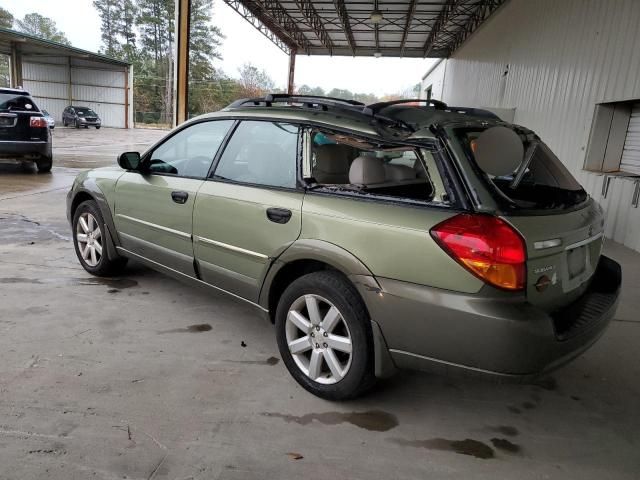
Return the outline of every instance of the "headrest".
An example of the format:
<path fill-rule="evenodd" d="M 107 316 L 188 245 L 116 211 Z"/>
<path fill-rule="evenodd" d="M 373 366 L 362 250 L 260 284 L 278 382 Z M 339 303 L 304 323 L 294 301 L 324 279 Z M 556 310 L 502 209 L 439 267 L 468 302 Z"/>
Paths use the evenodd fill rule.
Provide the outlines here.
<path fill-rule="evenodd" d="M 349 155 L 353 149 L 350 146 L 337 144 L 324 144 L 315 147 L 316 157 L 316 169 L 321 172 L 331 174 L 346 173 L 348 167 Z"/>
<path fill-rule="evenodd" d="M 384 166 L 382 160 L 375 157 L 366 156 L 358 156 L 352 163 L 349 172 L 349 181 L 351 184 L 362 185 L 366 185 L 384 183 L 386 178 Z"/>
<path fill-rule="evenodd" d="M 412 180 L 417 177 L 415 170 L 407 166 L 403 165 L 388 165 L 388 164 L 384 166 L 385 168 L 386 176 L 387 180 L 394 181 Z"/>

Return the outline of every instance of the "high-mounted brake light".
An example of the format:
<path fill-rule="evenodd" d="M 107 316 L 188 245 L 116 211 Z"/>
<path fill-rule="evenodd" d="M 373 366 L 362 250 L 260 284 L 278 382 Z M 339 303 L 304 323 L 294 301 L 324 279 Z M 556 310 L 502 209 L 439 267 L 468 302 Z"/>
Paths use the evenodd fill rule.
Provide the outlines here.
<path fill-rule="evenodd" d="M 453 258 L 472 273 L 484 281 L 496 287 L 511 291 L 524 289 L 526 281 L 526 249 L 524 241 L 518 232 L 506 222 L 496 217 L 484 215 L 460 214 L 442 222 L 431 229 L 431 235 L 442 248 Z"/>
<path fill-rule="evenodd" d="M 30 127 L 39 128 L 44 128 L 48 127 L 46 119 L 43 117 L 37 117 L 34 116 L 30 117 Z"/>

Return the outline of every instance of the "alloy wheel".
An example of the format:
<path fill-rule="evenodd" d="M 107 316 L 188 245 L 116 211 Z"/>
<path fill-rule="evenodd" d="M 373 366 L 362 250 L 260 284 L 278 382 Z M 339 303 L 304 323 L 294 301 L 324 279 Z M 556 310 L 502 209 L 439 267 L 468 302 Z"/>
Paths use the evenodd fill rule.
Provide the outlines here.
<path fill-rule="evenodd" d="M 91 267 L 97 266 L 102 256 L 102 237 L 100 227 L 95 217 L 89 211 L 81 214 L 78 220 L 76 230 L 76 238 L 79 252 L 84 262 Z"/>
<path fill-rule="evenodd" d="M 318 295 L 312 294 L 307 294 L 300 297 L 293 302 L 288 312 L 285 325 L 287 345 L 294 361 L 300 370 L 310 379 L 321 384 L 333 384 L 339 382 L 347 373 L 351 365 L 352 355 L 352 339 L 347 325 L 340 311 L 328 300 Z"/>

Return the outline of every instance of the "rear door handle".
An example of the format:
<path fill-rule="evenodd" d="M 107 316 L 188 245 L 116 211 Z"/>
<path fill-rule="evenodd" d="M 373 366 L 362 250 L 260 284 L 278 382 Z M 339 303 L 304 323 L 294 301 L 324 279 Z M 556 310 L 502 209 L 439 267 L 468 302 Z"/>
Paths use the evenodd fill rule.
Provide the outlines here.
<path fill-rule="evenodd" d="M 290 219 L 292 215 L 291 210 L 280 208 L 267 208 L 266 214 L 269 220 L 276 223 L 282 224 L 286 224 Z"/>
<path fill-rule="evenodd" d="M 170 194 L 174 202 L 180 204 L 185 204 L 188 198 L 188 193 L 183 191 L 174 191 Z"/>

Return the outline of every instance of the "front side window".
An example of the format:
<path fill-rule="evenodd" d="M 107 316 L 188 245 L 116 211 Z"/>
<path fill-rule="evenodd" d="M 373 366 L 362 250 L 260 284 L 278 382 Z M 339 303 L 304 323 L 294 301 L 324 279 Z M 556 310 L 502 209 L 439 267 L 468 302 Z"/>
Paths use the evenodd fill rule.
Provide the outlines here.
<path fill-rule="evenodd" d="M 214 157 L 233 121 L 229 120 L 220 120 L 199 123 L 189 126 L 175 134 L 154 150 L 147 161 L 148 170 L 152 173 L 159 173 L 200 178 L 206 177 Z"/>
<path fill-rule="evenodd" d="M 215 172 L 214 178 L 252 184 L 289 188 L 296 188 L 296 172 L 298 137 L 298 127 L 287 123 L 259 121 L 243 121 L 236 129 L 221 157 Z"/>

